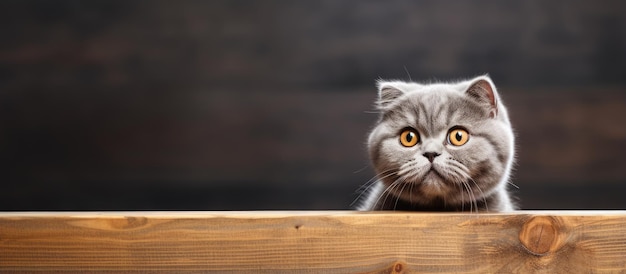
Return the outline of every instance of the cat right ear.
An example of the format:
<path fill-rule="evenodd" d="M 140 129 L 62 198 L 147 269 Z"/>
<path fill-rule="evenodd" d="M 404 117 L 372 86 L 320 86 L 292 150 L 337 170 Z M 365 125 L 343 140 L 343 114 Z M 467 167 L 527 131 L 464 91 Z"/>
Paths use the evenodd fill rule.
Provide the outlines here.
<path fill-rule="evenodd" d="M 491 80 L 488 76 L 482 76 L 474 79 L 474 81 L 469 87 L 466 92 L 469 96 L 473 98 L 483 105 L 489 110 L 489 114 L 491 118 L 497 117 L 498 111 L 498 101 L 496 93 L 495 88 Z"/>
<path fill-rule="evenodd" d="M 387 108 L 400 97 L 404 95 L 404 91 L 400 90 L 393 82 L 379 81 L 377 83 L 379 97 L 377 103 L 377 107 L 380 109 L 385 109 Z"/>

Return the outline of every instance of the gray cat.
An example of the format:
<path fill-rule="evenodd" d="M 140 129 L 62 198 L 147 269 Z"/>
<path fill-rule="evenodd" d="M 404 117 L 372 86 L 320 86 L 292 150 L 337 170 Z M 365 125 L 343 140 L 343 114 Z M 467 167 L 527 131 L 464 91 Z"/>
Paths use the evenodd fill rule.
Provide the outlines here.
<path fill-rule="evenodd" d="M 377 104 L 381 116 L 369 136 L 368 149 L 378 180 L 366 188 L 359 210 L 390 210 L 503 212 L 515 210 L 506 187 L 514 160 L 514 136 L 507 112 L 489 76 L 481 76 L 470 80 L 453 83 L 422 84 L 396 81 L 378 81 L 379 97 Z"/>

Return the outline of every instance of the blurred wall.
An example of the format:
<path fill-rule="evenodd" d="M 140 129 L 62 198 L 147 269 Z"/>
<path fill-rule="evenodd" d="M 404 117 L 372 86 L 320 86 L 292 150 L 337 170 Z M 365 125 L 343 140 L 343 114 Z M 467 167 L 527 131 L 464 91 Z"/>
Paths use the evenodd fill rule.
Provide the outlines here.
<path fill-rule="evenodd" d="M 375 79 L 452 80 L 490 73 L 510 111 L 518 141 L 518 159 L 513 182 L 520 188 L 513 190 L 524 209 L 626 208 L 626 68 L 626 1 L 167 1 L 130 1 L 0 1 L 0 210 L 271 209 L 347 209 L 357 196 L 355 191 L 374 176 L 365 151 L 365 139 L 377 116 L 371 112 L 376 93 Z"/>

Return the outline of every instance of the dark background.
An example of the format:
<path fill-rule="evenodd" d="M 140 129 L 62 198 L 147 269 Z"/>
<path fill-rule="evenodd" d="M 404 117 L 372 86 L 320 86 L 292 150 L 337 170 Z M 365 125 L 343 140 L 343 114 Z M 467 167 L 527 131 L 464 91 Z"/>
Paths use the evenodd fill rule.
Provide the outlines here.
<path fill-rule="evenodd" d="M 347 209 L 357 196 L 355 191 L 373 176 L 364 147 L 367 132 L 377 118 L 371 111 L 376 94 L 375 79 L 452 80 L 490 73 L 509 109 L 517 135 L 518 159 L 513 182 L 520 187 L 514 191 L 524 209 L 626 209 L 626 15 L 625 1 L 96 1 L 0 1 L 0 210 L 160 210 Z"/>

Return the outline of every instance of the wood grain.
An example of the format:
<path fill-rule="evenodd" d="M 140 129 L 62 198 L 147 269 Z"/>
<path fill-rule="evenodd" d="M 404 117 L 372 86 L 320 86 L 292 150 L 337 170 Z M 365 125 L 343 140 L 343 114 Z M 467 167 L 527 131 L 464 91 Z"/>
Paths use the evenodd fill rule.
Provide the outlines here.
<path fill-rule="evenodd" d="M 0 213 L 0 272 L 13 271 L 167 271 L 183 271 L 306 272 L 344 273 L 351 272 L 383 273 L 440 272 L 534 272 L 557 273 L 626 272 L 626 215 L 625 211 L 539 212 L 519 212 L 508 214 L 459 214 L 384 212 L 311 211 L 307 212 L 118 212 L 96 213 Z"/>

